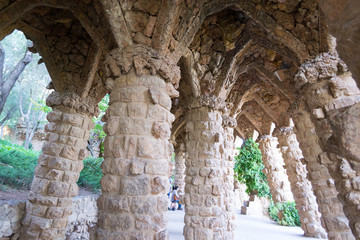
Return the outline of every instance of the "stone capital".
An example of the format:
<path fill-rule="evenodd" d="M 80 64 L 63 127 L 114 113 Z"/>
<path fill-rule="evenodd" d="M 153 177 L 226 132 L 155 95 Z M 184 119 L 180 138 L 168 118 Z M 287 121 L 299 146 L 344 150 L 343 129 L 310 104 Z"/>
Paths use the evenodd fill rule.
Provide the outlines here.
<path fill-rule="evenodd" d="M 97 105 L 97 102 L 92 98 L 88 96 L 84 98 L 82 98 L 78 95 L 76 93 L 68 92 L 58 92 L 54 91 L 47 97 L 46 101 L 46 105 L 53 108 L 59 107 L 63 107 L 68 108 L 70 112 L 73 112 L 84 113 L 90 116 L 90 117 L 99 115 L 99 109 Z"/>
<path fill-rule="evenodd" d="M 237 125 L 237 120 L 235 118 L 225 115 L 223 115 L 222 118 L 222 124 L 224 127 L 235 128 Z"/>
<path fill-rule="evenodd" d="M 188 109 L 194 109 L 202 107 L 206 107 L 211 108 L 215 110 L 220 110 L 218 111 L 226 112 L 227 110 L 226 102 L 222 99 L 213 95 L 200 95 L 202 96 L 194 97 L 190 97 L 183 103 L 185 108 Z"/>
<path fill-rule="evenodd" d="M 157 74 L 163 78 L 166 82 L 170 82 L 176 89 L 178 87 L 181 75 L 180 70 L 175 61 L 169 57 L 160 55 L 157 51 L 151 48 L 141 45 L 134 45 L 123 48 L 113 49 L 105 58 L 104 64 L 105 66 L 105 74 L 107 78 L 111 77 L 115 78 L 124 75 L 128 74 L 133 68 L 137 75 L 142 75 L 149 74 L 153 75 Z"/>

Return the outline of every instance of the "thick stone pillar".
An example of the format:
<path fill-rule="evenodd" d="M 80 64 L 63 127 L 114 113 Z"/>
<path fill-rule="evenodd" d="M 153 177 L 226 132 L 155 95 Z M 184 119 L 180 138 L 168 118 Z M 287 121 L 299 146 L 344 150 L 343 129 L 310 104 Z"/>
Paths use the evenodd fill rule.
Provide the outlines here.
<path fill-rule="evenodd" d="M 349 222 L 344 213 L 342 204 L 338 198 L 338 191 L 336 190 L 334 181 L 329 172 L 327 167 L 324 164 L 324 160 L 321 156 L 323 155 L 323 151 L 320 145 L 320 141 L 315 131 L 315 127 L 310 117 L 309 113 L 303 110 L 298 110 L 296 114 L 293 115 L 293 119 L 296 127 L 296 133 L 304 158 L 309 175 L 308 178 L 312 184 L 313 190 L 316 197 L 320 212 L 322 216 L 322 224 L 327 232 L 329 240 L 342 240 L 346 239 L 353 240 L 355 239 L 349 227 Z"/>
<path fill-rule="evenodd" d="M 175 169 L 174 184 L 179 187 L 178 192 L 182 195 L 185 191 L 185 155 L 186 155 L 185 151 L 185 147 L 183 143 L 181 143 L 179 147 L 180 148 L 175 148 Z"/>
<path fill-rule="evenodd" d="M 343 205 L 344 212 L 349 221 L 350 227 L 356 239 L 360 239 L 360 189 L 359 185 L 360 167 L 360 152 L 359 148 L 360 138 L 360 91 L 346 66 L 338 57 L 336 53 L 323 53 L 317 56 L 316 58 L 305 63 L 299 68 L 294 80 L 298 86 L 303 106 L 301 108 L 309 113 L 309 119 L 313 122 L 317 137 L 319 138 L 319 144 L 322 151 L 318 156 L 322 165 L 326 166 L 332 178 L 339 193 L 338 197 Z"/>
<path fill-rule="evenodd" d="M 293 131 L 293 126 L 288 126 L 290 127 L 281 128 L 277 135 L 280 147 L 289 179 L 300 219 L 302 228 L 304 231 L 306 237 L 327 238 L 327 234 L 321 223 L 321 217 L 313 190 L 310 182 L 307 178 L 307 174 L 306 165 L 302 163 L 303 157 L 299 144 Z"/>
<path fill-rule="evenodd" d="M 187 132 L 186 143 L 186 149 L 188 157 L 186 159 L 185 214 L 185 220 L 184 235 L 186 240 L 198 240 L 202 239 L 206 240 L 219 239 L 234 239 L 234 231 L 232 221 L 234 217 L 228 214 L 228 210 L 232 211 L 231 206 L 226 206 L 230 202 L 228 198 L 229 191 L 232 191 L 233 173 L 229 159 L 223 159 L 227 150 L 224 143 L 224 139 L 227 135 L 222 125 L 222 112 L 215 106 L 210 107 L 201 101 L 200 104 L 188 104 L 191 106 L 196 105 L 196 107 L 188 110 L 185 114 L 186 125 L 185 130 Z"/>
<path fill-rule="evenodd" d="M 87 153 L 86 147 L 89 136 L 89 130 L 93 128 L 93 124 L 91 118 L 97 111 L 96 104 L 89 99 L 81 99 L 76 95 L 68 93 L 60 93 L 54 92 L 47 98 L 47 105 L 52 107 L 53 111 L 47 114 L 47 118 L 49 122 L 45 127 L 46 135 L 46 141 L 42 148 L 42 153 L 39 158 L 26 207 L 26 216 L 23 221 L 24 231 L 22 239 L 30 240 L 35 239 L 50 240 L 63 240 L 65 237 L 65 232 L 68 220 L 68 216 L 72 214 L 72 198 L 78 194 L 78 189 L 77 182 L 79 174 L 83 167 L 82 160 L 86 157 Z"/>
<path fill-rule="evenodd" d="M 166 81 L 165 69 L 160 72 L 164 75 L 157 75 L 157 67 L 166 67 L 174 73 L 176 66 L 169 66 L 164 62 L 157 62 L 156 66 L 151 65 L 156 61 L 161 61 L 159 54 L 155 60 L 148 54 L 143 54 L 146 50 L 139 47 L 133 50 L 129 47 L 122 51 L 134 51 L 125 53 L 115 49 L 106 59 L 106 83 L 110 93 L 110 105 L 105 115 L 106 122 L 104 129 L 107 134 L 105 141 L 104 163 L 102 165 L 103 177 L 101 181 L 102 193 L 98 200 L 99 216 L 97 235 L 97 239 L 111 240 L 124 239 L 168 239 L 168 234 L 166 229 L 167 221 L 167 203 L 169 163 L 173 148 L 169 141 L 171 124 L 174 120 L 174 116 L 170 113 L 172 93 L 177 93 L 172 84 Z M 153 74 L 152 76 L 146 67 L 152 67 Z M 133 59 L 133 65 L 128 65 Z"/>
<path fill-rule="evenodd" d="M 259 143 L 259 147 L 262 153 L 262 157 L 265 167 L 263 171 L 266 174 L 272 196 L 272 198 L 275 203 L 282 202 L 293 201 L 292 193 L 290 187 L 290 185 L 286 171 L 284 168 L 284 160 L 280 151 L 277 147 L 278 143 L 277 138 L 269 135 L 264 135 L 260 137 Z"/>

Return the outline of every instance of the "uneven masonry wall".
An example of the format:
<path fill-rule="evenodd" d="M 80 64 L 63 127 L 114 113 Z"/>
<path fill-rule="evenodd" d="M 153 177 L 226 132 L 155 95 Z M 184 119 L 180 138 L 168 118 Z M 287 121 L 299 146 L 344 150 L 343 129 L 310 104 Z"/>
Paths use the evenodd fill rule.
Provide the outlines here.
<path fill-rule="evenodd" d="M 168 234 L 166 229 L 167 219 L 166 215 L 167 207 L 167 196 L 169 185 L 168 181 L 169 165 L 169 160 L 172 153 L 172 146 L 169 142 L 171 124 L 175 117 L 170 113 L 171 101 L 166 89 L 165 81 L 157 76 L 145 75 L 139 76 L 132 71 L 126 75 L 106 80 L 110 91 L 110 105 L 105 116 L 106 123 L 104 129 L 107 134 L 105 141 L 104 163 L 102 165 L 103 177 L 101 181 L 102 193 L 98 200 L 99 214 L 99 220 L 97 232 L 97 239 L 168 239 Z"/>
<path fill-rule="evenodd" d="M 259 147 L 262 153 L 262 157 L 264 165 L 265 165 L 264 172 L 266 174 L 272 196 L 274 203 L 281 202 L 293 201 L 293 196 L 290 188 L 290 184 L 286 172 L 284 168 L 284 160 L 280 151 L 277 147 L 278 143 L 277 138 L 269 135 L 265 135 L 260 138 L 259 143 Z"/>
<path fill-rule="evenodd" d="M 303 156 L 297 140 L 296 136 L 292 130 L 293 127 L 288 127 L 282 128 L 277 136 L 279 141 L 280 148 L 282 152 L 285 165 L 291 186 L 301 223 L 301 226 L 305 233 L 306 237 L 326 238 L 327 234 L 325 230 L 321 225 L 321 215 L 318 210 L 318 207 L 314 193 L 313 193 L 311 184 L 307 178 L 307 172 L 305 164 L 302 163 Z"/>
<path fill-rule="evenodd" d="M 82 161 L 86 156 L 87 152 L 86 149 L 89 130 L 94 126 L 88 114 L 78 113 L 73 109 L 63 106 L 56 106 L 52 112 L 48 113 L 47 118 L 49 122 L 45 127 L 46 135 L 46 141 L 43 146 L 42 153 L 39 158 L 30 192 L 26 206 L 26 216 L 23 221 L 26 230 L 23 237 L 28 240 L 35 239 L 64 239 L 68 218 L 72 211 L 72 198 L 78 194 L 78 189 L 77 182 L 80 172 L 83 167 Z"/>
<path fill-rule="evenodd" d="M 222 117 L 220 111 L 205 106 L 188 110 L 186 114 L 186 130 L 187 134 L 186 147 L 188 157 L 186 159 L 185 214 L 185 220 L 184 235 L 186 240 L 199 239 L 234 239 L 234 226 L 233 221 L 235 217 L 233 204 L 232 194 L 233 186 L 233 177 L 232 160 L 228 150 L 232 150 L 232 146 L 223 144 L 228 141 L 226 132 L 222 125 Z"/>
<path fill-rule="evenodd" d="M 86 240 L 95 239 L 91 237 L 94 230 L 95 229 L 91 229 L 96 225 L 97 221 L 97 214 L 96 197 L 92 196 L 79 196 L 72 199 L 73 204 L 72 207 L 73 212 L 68 219 L 68 224 L 66 228 L 66 236 L 61 239 L 70 240 L 77 240 L 79 239 Z M 25 216 L 25 201 L 18 201 L 14 202 L 4 202 L 0 203 L 0 240 L 16 240 L 20 239 L 20 233 L 21 221 Z"/>

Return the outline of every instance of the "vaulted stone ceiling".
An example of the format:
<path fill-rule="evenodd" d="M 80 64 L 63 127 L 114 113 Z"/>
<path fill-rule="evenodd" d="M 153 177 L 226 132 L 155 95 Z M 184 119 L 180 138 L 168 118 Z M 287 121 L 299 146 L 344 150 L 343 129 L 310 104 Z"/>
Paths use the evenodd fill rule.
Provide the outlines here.
<path fill-rule="evenodd" d="M 162 70 L 179 92 L 179 97 L 173 89 L 173 112 L 177 119 L 174 125 L 174 135 L 181 133 L 183 107 L 189 104 L 190 99 L 202 95 L 215 96 L 226 101 L 229 115 L 241 118 L 243 122 L 252 120 L 258 122 L 261 134 L 272 121 L 280 126 L 287 115 L 287 109 L 298 99 L 293 80 L 297 67 L 311 56 L 328 50 L 327 31 L 321 20 L 322 16 L 315 0 L 268 1 L 264 0 L 234 1 L 215 0 L 211 1 L 149 1 L 114 1 L 80 0 L 75 1 L 19 0 L 17 1 L 6 1 L 0 5 L 0 38 L 4 37 L 17 27 L 34 41 L 36 50 L 41 54 L 52 78 L 51 87 L 60 92 L 67 91 L 83 97 L 89 96 L 97 101 L 107 92 L 104 86 L 107 69 L 103 67 L 103 55 L 118 47 L 123 50 L 124 62 L 119 72 L 126 72 L 129 65 L 133 64 L 140 72 L 152 67 L 161 68 L 154 63 L 141 63 L 132 53 L 134 48 L 143 48 L 144 53 L 154 48 L 160 56 L 166 56 L 167 61 L 179 66 L 181 74 L 181 80 L 176 79 L 176 68 Z"/>

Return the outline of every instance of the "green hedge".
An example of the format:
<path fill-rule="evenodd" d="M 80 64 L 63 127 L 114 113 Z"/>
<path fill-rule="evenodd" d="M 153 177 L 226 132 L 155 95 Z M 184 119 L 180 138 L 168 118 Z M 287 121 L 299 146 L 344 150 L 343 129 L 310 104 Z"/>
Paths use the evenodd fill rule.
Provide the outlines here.
<path fill-rule="evenodd" d="M 2 140 L 0 140 L 0 185 L 8 186 L 14 188 L 29 189 L 33 178 L 34 173 L 34 169 L 37 163 L 38 158 L 40 153 L 36 151 L 28 149 L 25 149 L 21 146 Z"/>
<path fill-rule="evenodd" d="M 262 171 L 265 167 L 262 160 L 262 155 L 257 143 L 256 143 L 250 138 L 246 140 L 241 148 L 238 148 L 239 154 L 233 158 L 235 162 L 234 169 L 235 177 L 240 181 L 238 182 L 243 183 L 247 186 L 246 193 L 251 194 L 256 194 L 260 197 L 264 197 L 271 198 L 270 188 L 266 179 L 266 175 Z"/>
<path fill-rule="evenodd" d="M 272 219 L 282 225 L 287 226 L 301 226 L 301 224 L 295 202 L 285 202 L 274 204 L 272 200 L 271 202 L 268 209 L 269 214 Z M 278 214 L 281 209 L 283 217 L 279 220 Z"/>
<path fill-rule="evenodd" d="M 21 146 L 2 140 L 0 140 L 0 187 L 3 189 L 8 187 L 18 189 L 30 189 L 31 184 L 34 174 L 34 172 L 40 152 L 28 149 L 25 149 Z M 92 158 L 90 157 L 84 160 L 84 167 L 80 174 L 78 182 L 79 186 L 89 188 L 96 192 L 100 190 L 100 180 L 102 176 L 101 168 L 102 158 Z"/>
<path fill-rule="evenodd" d="M 103 162 L 103 158 L 97 158 L 89 157 L 83 161 L 84 165 L 84 169 L 80 172 L 80 176 L 78 181 L 78 185 L 81 187 L 89 188 L 95 192 L 98 192 L 101 188 L 100 183 L 100 179 L 101 179 L 103 175 L 101 169 L 101 163 Z"/>

